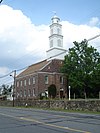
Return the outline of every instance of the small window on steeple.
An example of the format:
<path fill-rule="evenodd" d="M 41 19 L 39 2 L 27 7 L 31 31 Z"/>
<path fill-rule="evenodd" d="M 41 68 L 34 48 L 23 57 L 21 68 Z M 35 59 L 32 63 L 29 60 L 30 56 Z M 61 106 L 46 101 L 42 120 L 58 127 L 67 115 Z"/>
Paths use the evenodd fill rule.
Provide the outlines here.
<path fill-rule="evenodd" d="M 51 36 L 53 33 L 53 29 L 51 29 Z"/>
<path fill-rule="evenodd" d="M 61 40 L 59 38 L 57 41 L 58 46 L 61 47 Z"/>
<path fill-rule="evenodd" d="M 53 40 L 51 40 L 50 43 L 50 48 L 53 47 Z"/>
<path fill-rule="evenodd" d="M 57 34 L 60 34 L 60 29 L 58 28 L 57 30 Z"/>

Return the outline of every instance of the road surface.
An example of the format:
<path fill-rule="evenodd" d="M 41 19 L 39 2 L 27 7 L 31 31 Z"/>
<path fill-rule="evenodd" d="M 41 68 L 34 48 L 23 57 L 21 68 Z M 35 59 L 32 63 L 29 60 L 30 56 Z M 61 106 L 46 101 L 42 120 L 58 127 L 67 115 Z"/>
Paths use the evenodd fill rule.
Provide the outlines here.
<path fill-rule="evenodd" d="M 0 133 L 100 133 L 100 115 L 83 114 L 77 113 L 71 113 L 52 111 L 39 109 L 19 108 L 4 107 L 0 107 Z"/>

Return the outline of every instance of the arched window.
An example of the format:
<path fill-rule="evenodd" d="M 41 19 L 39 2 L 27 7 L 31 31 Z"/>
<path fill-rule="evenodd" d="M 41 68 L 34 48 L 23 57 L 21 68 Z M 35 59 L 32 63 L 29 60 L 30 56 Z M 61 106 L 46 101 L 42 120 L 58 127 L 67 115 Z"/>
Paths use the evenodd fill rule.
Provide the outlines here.
<path fill-rule="evenodd" d="M 24 96 L 23 95 L 22 89 L 20 92 L 20 97 Z"/>
<path fill-rule="evenodd" d="M 31 90 L 29 88 L 28 93 L 28 97 L 32 96 L 31 95 Z"/>
<path fill-rule="evenodd" d="M 60 83 L 63 84 L 64 80 L 64 79 L 61 75 L 60 77 Z"/>
<path fill-rule="evenodd" d="M 51 29 L 51 36 L 53 33 L 53 29 Z"/>
<path fill-rule="evenodd" d="M 24 91 L 24 97 L 26 97 L 27 96 L 26 91 L 25 89 Z"/>
<path fill-rule="evenodd" d="M 26 86 L 26 78 L 24 81 L 24 86 Z"/>
<path fill-rule="evenodd" d="M 17 81 L 17 87 L 19 87 L 19 81 Z"/>
<path fill-rule="evenodd" d="M 35 77 L 33 77 L 33 84 L 35 84 Z"/>
<path fill-rule="evenodd" d="M 23 84 L 22 80 L 20 83 L 21 87 Z"/>
<path fill-rule="evenodd" d="M 48 84 L 48 76 L 45 76 L 45 84 Z"/>
<path fill-rule="evenodd" d="M 35 96 L 35 87 L 33 90 L 33 96 Z"/>
<path fill-rule="evenodd" d="M 31 82 L 30 78 L 29 77 L 28 83 L 30 86 Z"/>
<path fill-rule="evenodd" d="M 57 30 L 57 34 L 60 34 L 60 29 L 58 28 Z"/>
<path fill-rule="evenodd" d="M 58 46 L 61 47 L 61 40 L 59 38 L 57 41 Z"/>
<path fill-rule="evenodd" d="M 53 47 L 53 40 L 51 40 L 50 43 L 50 48 Z"/>

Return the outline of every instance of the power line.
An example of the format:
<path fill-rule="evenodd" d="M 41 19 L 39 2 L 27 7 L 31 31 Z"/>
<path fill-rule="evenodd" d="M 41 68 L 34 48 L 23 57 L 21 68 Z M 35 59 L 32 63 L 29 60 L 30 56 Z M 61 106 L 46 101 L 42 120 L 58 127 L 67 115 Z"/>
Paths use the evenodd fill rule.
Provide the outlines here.
<path fill-rule="evenodd" d="M 4 83 L 4 85 L 10 85 L 14 83 L 12 82 L 7 82 L 9 83 Z M 0 87 L 2 87 L 3 83 L 1 86 L 0 84 Z"/>
<path fill-rule="evenodd" d="M 0 78 L 4 78 L 10 75 L 13 71 L 12 71 L 7 74 L 0 77 Z"/>
<path fill-rule="evenodd" d="M 60 53 L 55 55 L 45 59 L 47 59 L 47 60 L 55 57 L 65 53 L 68 52 L 66 51 L 68 50 L 64 51 Z"/>
<path fill-rule="evenodd" d="M 46 60 L 48 60 L 55 57 L 65 53 L 69 50 L 65 50 L 67 51 L 64 51 L 60 53 L 50 57 L 45 59 Z M 16 72 L 21 71 L 29 67 L 31 65 L 29 65 L 23 68 L 17 69 Z M 0 77 L 0 78 L 4 78 L 8 76 L 15 71 L 12 71 L 10 72 L 9 73 L 5 75 Z M 100 47 L 99 45 L 98 47 L 95 48 L 97 48 Z M 93 39 L 94 39 L 94 38 L 93 37 Z"/>
<path fill-rule="evenodd" d="M 55 55 L 48 58 L 45 59 L 47 60 L 60 55 L 64 53 L 66 53 L 66 51 L 64 51 L 60 53 Z M 29 67 L 31 65 L 29 65 L 23 68 L 17 69 L 16 72 L 21 71 Z M 15 71 L 12 71 L 7 74 L 0 77 L 0 78 L 4 78 L 8 76 Z"/>

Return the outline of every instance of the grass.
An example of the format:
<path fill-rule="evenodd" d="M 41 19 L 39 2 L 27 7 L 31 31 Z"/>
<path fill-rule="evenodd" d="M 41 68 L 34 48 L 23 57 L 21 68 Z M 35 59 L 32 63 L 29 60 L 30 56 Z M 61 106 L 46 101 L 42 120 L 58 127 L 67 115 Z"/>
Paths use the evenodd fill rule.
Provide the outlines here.
<path fill-rule="evenodd" d="M 73 113 L 77 113 L 90 114 L 100 114 L 100 112 L 93 111 L 81 110 L 70 110 L 57 108 L 47 108 L 33 107 L 30 106 L 26 107 L 17 107 L 20 108 L 25 108 L 29 109 L 27 108 L 32 109 L 36 109 L 49 110 L 53 111 L 64 112 Z"/>

